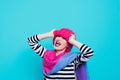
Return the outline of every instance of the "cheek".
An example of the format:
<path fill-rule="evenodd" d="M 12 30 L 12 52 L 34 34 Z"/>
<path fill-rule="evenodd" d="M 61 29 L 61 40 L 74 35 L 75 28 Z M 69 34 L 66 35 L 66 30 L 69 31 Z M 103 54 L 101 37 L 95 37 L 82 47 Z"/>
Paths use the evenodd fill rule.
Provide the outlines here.
<path fill-rule="evenodd" d="M 63 46 L 66 47 L 67 46 L 67 42 L 65 42 L 67 41 L 63 42 Z"/>

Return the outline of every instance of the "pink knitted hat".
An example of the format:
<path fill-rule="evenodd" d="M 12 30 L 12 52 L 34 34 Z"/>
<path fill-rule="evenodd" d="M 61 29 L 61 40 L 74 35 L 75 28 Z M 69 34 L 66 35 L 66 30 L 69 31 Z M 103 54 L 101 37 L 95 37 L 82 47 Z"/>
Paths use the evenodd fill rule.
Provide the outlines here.
<path fill-rule="evenodd" d="M 67 41 L 68 45 L 68 47 L 65 52 L 69 52 L 72 48 L 72 46 L 68 41 L 72 33 L 73 34 L 75 35 L 75 33 L 71 30 L 67 28 L 62 28 L 59 30 L 55 30 L 54 33 L 53 44 L 54 42 L 54 41 L 57 36 L 61 36 L 62 37 Z"/>

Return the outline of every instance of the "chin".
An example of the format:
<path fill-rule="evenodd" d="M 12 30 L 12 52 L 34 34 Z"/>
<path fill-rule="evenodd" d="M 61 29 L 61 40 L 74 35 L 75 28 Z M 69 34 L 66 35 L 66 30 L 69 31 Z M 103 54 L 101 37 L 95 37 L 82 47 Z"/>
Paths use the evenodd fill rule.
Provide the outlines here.
<path fill-rule="evenodd" d="M 57 47 L 54 47 L 54 49 L 60 51 L 61 49 Z"/>
<path fill-rule="evenodd" d="M 54 47 L 55 50 L 61 50 L 61 49 Z"/>

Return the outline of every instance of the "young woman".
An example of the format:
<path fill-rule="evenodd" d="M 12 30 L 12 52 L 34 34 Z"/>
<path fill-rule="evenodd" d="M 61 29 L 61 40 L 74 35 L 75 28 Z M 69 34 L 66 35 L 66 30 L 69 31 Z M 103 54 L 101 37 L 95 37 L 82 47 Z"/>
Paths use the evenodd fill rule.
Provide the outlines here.
<path fill-rule="evenodd" d="M 44 76 L 44 80 L 88 80 L 88 77 L 85 69 L 86 67 L 86 63 L 93 55 L 93 50 L 89 47 L 86 45 L 82 43 L 77 41 L 75 37 L 75 33 L 71 30 L 67 28 L 63 28 L 59 30 L 53 30 L 49 32 L 42 34 L 38 34 L 28 38 L 28 42 L 31 47 L 37 54 L 43 58 L 43 62 Z M 54 50 L 51 50 L 47 49 L 40 44 L 39 45 L 38 41 L 51 37 L 53 38 L 53 42 Z M 74 46 L 78 48 L 79 52 L 70 52 L 72 48 L 72 46 Z"/>

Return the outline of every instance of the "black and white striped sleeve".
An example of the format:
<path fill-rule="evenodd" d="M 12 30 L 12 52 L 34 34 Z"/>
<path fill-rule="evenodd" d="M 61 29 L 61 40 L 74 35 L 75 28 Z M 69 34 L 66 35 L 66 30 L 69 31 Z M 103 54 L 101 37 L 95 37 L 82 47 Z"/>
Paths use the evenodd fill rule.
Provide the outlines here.
<path fill-rule="evenodd" d="M 87 45 L 83 44 L 80 48 L 80 50 L 81 54 L 78 55 L 74 62 L 80 64 L 87 61 L 94 55 L 94 51 L 89 47 Z"/>
<path fill-rule="evenodd" d="M 28 38 L 28 43 L 30 47 L 31 45 L 31 47 L 39 56 L 43 57 L 46 50 L 43 46 L 40 46 L 42 45 L 37 42 L 41 40 L 38 39 L 38 35 L 33 35 L 35 36 L 32 36 Z"/>

